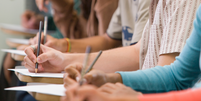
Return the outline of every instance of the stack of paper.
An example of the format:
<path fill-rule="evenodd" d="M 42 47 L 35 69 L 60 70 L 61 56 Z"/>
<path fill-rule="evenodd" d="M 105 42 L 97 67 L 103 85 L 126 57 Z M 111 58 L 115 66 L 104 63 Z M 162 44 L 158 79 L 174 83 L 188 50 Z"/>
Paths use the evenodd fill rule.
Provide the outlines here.
<path fill-rule="evenodd" d="M 49 84 L 47 85 L 37 85 L 27 86 L 13 87 L 9 88 L 5 88 L 5 90 L 20 91 L 24 91 L 33 92 L 45 94 L 50 95 L 61 96 L 65 96 L 65 89 L 63 85 L 61 84 Z"/>

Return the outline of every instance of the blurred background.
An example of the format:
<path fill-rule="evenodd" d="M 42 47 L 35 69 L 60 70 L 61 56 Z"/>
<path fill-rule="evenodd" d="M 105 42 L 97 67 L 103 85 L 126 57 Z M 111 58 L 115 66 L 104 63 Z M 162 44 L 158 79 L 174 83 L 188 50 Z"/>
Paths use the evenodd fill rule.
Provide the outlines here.
<path fill-rule="evenodd" d="M 19 25 L 21 24 L 21 16 L 26 9 L 32 10 L 38 12 L 39 12 L 35 4 L 35 0 L 0 0 L 0 23 L 16 24 Z M 7 46 L 6 42 L 6 38 L 23 38 L 22 36 L 18 35 L 12 35 L 5 33 L 0 30 L 0 49 L 10 48 L 8 47 L 10 46 Z M 0 52 L 0 65 L 2 65 L 2 59 L 5 53 L 1 51 Z"/>

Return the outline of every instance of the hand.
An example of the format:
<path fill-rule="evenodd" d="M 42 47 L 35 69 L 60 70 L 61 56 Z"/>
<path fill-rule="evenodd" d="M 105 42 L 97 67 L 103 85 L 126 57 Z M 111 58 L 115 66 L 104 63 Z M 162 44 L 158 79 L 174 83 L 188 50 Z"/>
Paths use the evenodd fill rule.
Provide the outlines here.
<path fill-rule="evenodd" d="M 65 93 L 66 95 L 60 99 L 62 100 L 60 101 L 139 101 L 138 96 L 136 93 L 132 93 L 134 94 L 133 96 L 130 92 L 129 95 L 125 95 L 124 93 L 118 92 L 120 93 L 113 95 L 115 94 L 106 94 L 100 91 L 100 90 L 93 86 L 89 85 L 84 85 L 80 87 L 78 84 L 76 84 L 71 86 L 70 86 L 66 92 Z M 133 92 L 135 92 L 134 90 Z M 126 94 L 128 94 L 127 92 Z"/>
<path fill-rule="evenodd" d="M 63 97 L 62 96 L 61 101 L 87 101 L 85 100 L 90 101 L 113 101 L 109 96 L 105 96 L 100 92 L 98 91 L 96 87 L 87 85 L 84 85 L 80 87 L 79 86 L 78 84 L 74 84 L 76 85 L 71 85 L 65 93 L 67 95 Z"/>
<path fill-rule="evenodd" d="M 81 77 L 80 73 L 82 68 L 82 64 L 78 63 L 73 63 L 75 64 L 71 64 L 67 66 L 64 70 L 66 73 L 64 75 L 64 80 L 63 78 L 64 82 L 64 87 L 67 88 L 69 86 L 78 83 L 76 82 L 80 80 L 77 79 Z"/>
<path fill-rule="evenodd" d="M 142 95 L 142 93 L 134 91 L 134 90 L 129 87 L 127 87 L 124 85 L 120 83 L 112 84 L 113 83 L 108 83 L 104 85 L 99 88 L 99 91 L 105 93 L 106 95 L 110 94 L 109 95 L 114 97 L 127 96 L 137 96 Z"/>
<path fill-rule="evenodd" d="M 36 14 L 35 12 L 27 10 L 27 11 L 24 12 L 21 17 L 21 23 L 23 27 L 31 29 L 39 29 L 39 22 L 44 20 L 44 16 L 42 15 Z"/>
<path fill-rule="evenodd" d="M 107 74 L 102 71 L 93 69 L 93 71 L 92 69 L 89 73 L 85 74 L 84 78 L 86 79 L 86 83 L 89 84 L 95 85 L 95 86 L 99 87 L 104 84 L 108 82 L 116 83 L 117 82 L 122 82 L 120 74 L 116 73 L 113 73 Z M 75 81 L 79 81 L 79 78 L 81 78 L 80 73 L 83 66 L 83 65 L 79 63 L 75 63 L 73 64 L 72 64 L 68 66 L 65 68 L 65 72 L 68 73 L 68 78 L 64 79 L 65 87 L 67 87 L 67 86 L 71 85 L 72 78 Z"/>
<path fill-rule="evenodd" d="M 48 8 L 44 5 L 48 5 L 49 3 L 49 1 L 47 0 L 35 0 L 36 4 L 40 11 L 48 12 Z"/>
<path fill-rule="evenodd" d="M 34 51 L 32 47 L 27 47 L 25 50 L 25 54 L 26 52 L 27 56 L 25 56 L 24 60 L 25 64 L 24 62 L 25 67 L 29 69 L 30 72 L 34 72 L 35 68 L 35 65 L 36 61 L 39 63 L 38 68 L 38 72 L 59 72 L 63 71 L 64 68 L 66 64 L 64 63 L 66 62 L 65 59 L 65 55 L 62 53 L 58 51 L 43 45 L 41 45 L 41 53 L 36 59 L 36 54 L 35 56 Z M 37 47 L 37 45 L 34 46 Z M 37 48 L 36 49 L 37 51 Z"/>
<path fill-rule="evenodd" d="M 69 74 L 68 75 L 65 79 L 64 77 L 64 86 L 66 87 L 72 84 L 72 82 L 71 84 L 72 80 L 76 81 L 80 81 L 79 80 L 81 77 L 81 73 L 80 75 L 83 65 L 79 63 L 75 63 L 73 64 L 72 64 L 68 66 L 65 68 L 65 72 Z M 98 87 L 106 83 L 107 81 L 108 83 L 107 78 L 107 77 L 106 73 L 103 72 L 98 70 L 92 70 L 92 71 L 86 74 L 85 74 L 84 78 L 85 78 L 87 83 L 90 84 L 92 84 L 98 86 Z"/>
<path fill-rule="evenodd" d="M 67 52 L 67 43 L 66 39 L 58 39 L 51 37 L 53 36 L 47 35 L 46 36 L 46 41 L 44 45 L 55 49 L 62 52 Z M 30 45 L 34 45 L 38 43 L 39 32 L 38 34 L 37 32 L 37 35 L 33 38 L 29 39 L 29 43 Z M 44 38 L 44 36 L 42 32 L 41 39 L 41 44 L 43 42 Z"/>

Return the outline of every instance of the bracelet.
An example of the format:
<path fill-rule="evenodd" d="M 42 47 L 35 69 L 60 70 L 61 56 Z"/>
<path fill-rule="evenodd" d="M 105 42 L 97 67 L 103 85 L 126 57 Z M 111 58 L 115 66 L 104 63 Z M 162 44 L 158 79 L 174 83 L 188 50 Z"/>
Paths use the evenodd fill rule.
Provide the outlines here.
<path fill-rule="evenodd" d="M 69 38 L 65 38 L 67 42 L 67 52 L 70 52 L 71 50 L 71 44 Z"/>

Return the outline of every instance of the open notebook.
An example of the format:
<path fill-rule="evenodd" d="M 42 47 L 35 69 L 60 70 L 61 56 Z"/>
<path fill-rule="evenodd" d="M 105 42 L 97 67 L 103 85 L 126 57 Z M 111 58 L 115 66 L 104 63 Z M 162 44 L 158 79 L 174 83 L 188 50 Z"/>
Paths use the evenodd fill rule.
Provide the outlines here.
<path fill-rule="evenodd" d="M 65 96 L 65 89 L 63 84 L 45 84 L 43 85 L 37 85 L 25 86 L 15 87 L 5 88 L 5 90 L 18 91 L 24 91 L 33 92 L 45 94 L 50 95 L 61 96 Z"/>
<path fill-rule="evenodd" d="M 1 23 L 0 26 L 0 28 L 2 28 L 15 31 L 27 33 L 33 34 L 37 34 L 39 30 L 37 29 L 29 29 L 25 28 L 20 25 L 7 24 Z M 48 35 L 49 34 L 55 33 L 55 31 L 47 31 Z"/>
<path fill-rule="evenodd" d="M 54 78 L 63 78 L 64 73 L 32 73 L 27 70 L 29 69 L 8 69 L 8 70 L 17 72 L 23 75 L 33 77 L 41 77 Z"/>

